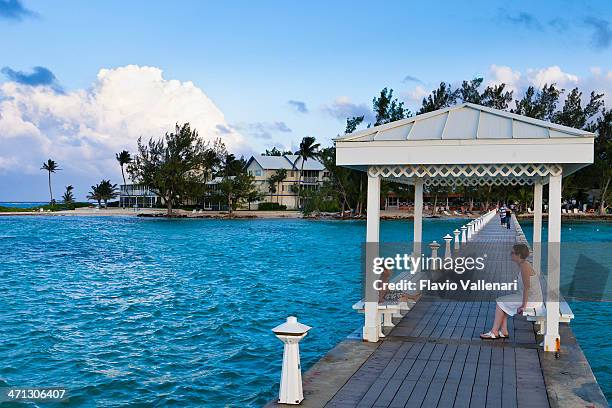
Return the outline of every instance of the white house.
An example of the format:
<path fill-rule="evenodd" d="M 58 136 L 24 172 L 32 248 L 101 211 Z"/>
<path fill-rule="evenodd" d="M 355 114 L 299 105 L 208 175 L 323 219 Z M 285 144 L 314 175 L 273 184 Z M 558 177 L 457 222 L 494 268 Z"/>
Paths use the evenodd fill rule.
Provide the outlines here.
<path fill-rule="evenodd" d="M 289 209 L 297 209 L 299 206 L 297 190 L 302 166 L 302 160 L 298 155 L 270 156 L 261 155 L 259 156 L 251 156 L 247 163 L 247 171 L 254 177 L 256 186 L 264 195 L 262 202 L 272 202 L 284 205 Z M 321 162 L 315 159 L 309 159 L 304 162 L 302 177 L 302 184 L 304 189 L 318 189 L 322 184 L 325 178 L 329 178 L 329 173 Z M 270 186 L 269 179 L 276 174 L 280 170 L 286 170 L 286 178 L 274 186 Z"/>

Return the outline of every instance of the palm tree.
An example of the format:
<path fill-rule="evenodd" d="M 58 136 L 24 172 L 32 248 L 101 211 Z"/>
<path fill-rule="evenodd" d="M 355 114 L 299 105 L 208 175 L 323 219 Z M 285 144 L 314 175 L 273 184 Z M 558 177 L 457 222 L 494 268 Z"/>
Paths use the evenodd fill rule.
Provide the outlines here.
<path fill-rule="evenodd" d="M 51 173 L 55 173 L 57 171 L 61 170 L 58 166 L 58 165 L 54 160 L 50 159 L 48 159 L 48 161 L 42 165 L 41 170 L 44 170 L 48 172 L 48 181 L 50 196 L 50 204 L 53 205 L 53 197 L 51 183 Z"/>
<path fill-rule="evenodd" d="M 276 170 L 275 178 L 278 185 L 277 191 L 280 192 L 282 183 L 287 177 L 287 170 L 285 169 L 278 169 L 280 170 Z M 277 203 L 279 202 L 278 197 L 277 195 Z"/>
<path fill-rule="evenodd" d="M 96 184 L 91 186 L 91 191 L 88 193 L 87 198 L 91 200 L 96 200 L 98 203 L 98 207 L 102 206 L 101 205 L 101 202 L 103 198 L 102 193 L 100 186 L 100 184 Z"/>
<path fill-rule="evenodd" d="M 132 161 L 131 156 L 129 152 L 125 150 L 124 150 L 119 153 L 116 153 L 116 159 L 119 163 L 121 167 L 122 176 L 124 184 L 125 186 L 126 182 L 124 172 L 124 165 L 128 164 Z"/>
<path fill-rule="evenodd" d="M 303 138 L 300 144 L 299 150 L 294 154 L 298 155 L 298 156 L 293 164 L 295 168 L 297 162 L 300 158 L 302 159 L 301 164 L 298 183 L 299 185 L 299 190 L 298 198 L 302 193 L 302 176 L 303 172 L 304 164 L 308 159 L 313 159 L 319 157 L 319 152 L 320 144 L 316 142 L 316 138 L 308 136 Z"/>
<path fill-rule="evenodd" d="M 107 203 L 109 199 L 113 199 L 117 197 L 118 196 L 117 185 L 118 184 L 113 184 L 108 180 L 102 180 L 99 186 L 101 190 L 101 195 L 104 202 L 105 209 L 107 207 Z"/>
<path fill-rule="evenodd" d="M 277 178 L 277 174 L 273 174 L 265 181 L 267 181 L 270 194 L 270 202 L 272 202 L 272 200 L 273 194 L 277 192 L 277 183 L 278 185 Z"/>
<path fill-rule="evenodd" d="M 105 201 L 104 202 L 105 207 L 107 207 L 107 203 L 109 199 L 116 198 L 118 194 L 117 189 L 117 185 L 110 182 L 110 180 L 102 180 L 101 182 L 95 185 L 91 186 L 91 190 L 86 198 L 98 201 L 98 206 L 101 206 L 101 201 Z"/>
<path fill-rule="evenodd" d="M 74 188 L 72 185 L 68 185 L 67 187 L 66 185 L 66 190 L 62 198 L 66 206 L 69 207 L 73 204 L 74 204 L 74 197 L 73 192 Z"/>

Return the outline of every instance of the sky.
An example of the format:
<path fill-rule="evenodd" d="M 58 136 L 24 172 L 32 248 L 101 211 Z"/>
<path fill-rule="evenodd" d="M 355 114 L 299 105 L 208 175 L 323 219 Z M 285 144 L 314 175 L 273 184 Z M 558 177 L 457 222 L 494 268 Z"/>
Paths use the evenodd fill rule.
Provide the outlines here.
<path fill-rule="evenodd" d="M 533 1 L 411 2 L 313 1 L 303 2 L 267 1 L 74 1 L 0 0 L 0 201 L 48 201 L 47 175 L 39 168 L 50 157 L 63 169 L 53 176 L 54 195 L 60 196 L 66 185 L 74 185 L 77 199 L 84 199 L 91 186 L 104 178 L 121 185 L 121 173 L 114 154 L 124 149 L 134 152 L 138 138 L 159 138 L 176 123 L 190 122 L 205 140 L 220 138 L 238 155 L 258 154 L 273 146 L 295 150 L 303 136 L 314 136 L 325 146 L 342 133 L 348 116 L 365 114 L 371 120 L 372 98 L 386 86 L 414 112 L 423 98 L 443 80 L 457 86 L 463 80 L 483 76 L 485 85 L 506 82 L 518 98 L 527 86 L 554 83 L 567 90 L 577 86 L 587 94 L 592 90 L 606 93 L 606 106 L 612 105 L 612 4 L 605 1 Z"/>

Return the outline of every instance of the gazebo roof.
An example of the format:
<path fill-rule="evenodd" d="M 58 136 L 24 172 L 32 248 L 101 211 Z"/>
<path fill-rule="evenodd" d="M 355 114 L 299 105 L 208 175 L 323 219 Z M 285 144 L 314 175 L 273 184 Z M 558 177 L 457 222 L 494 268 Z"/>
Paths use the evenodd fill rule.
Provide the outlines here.
<path fill-rule="evenodd" d="M 553 123 L 482 106 L 470 103 L 464 103 L 459 105 L 423 114 L 349 134 L 344 135 L 337 139 L 344 141 L 392 141 L 415 140 L 463 140 L 486 139 L 532 139 L 578 137 L 595 137 L 593 133 Z"/>
<path fill-rule="evenodd" d="M 336 164 L 365 171 L 398 181 L 411 182 L 417 177 L 426 179 L 429 184 L 435 180 L 464 179 L 458 183 L 467 184 L 466 179 L 471 179 L 468 183 L 495 183 L 530 184 L 537 178 L 555 174 L 568 175 L 593 162 L 593 147 L 595 134 L 585 131 L 469 103 L 459 105 L 347 134 L 336 139 Z"/>

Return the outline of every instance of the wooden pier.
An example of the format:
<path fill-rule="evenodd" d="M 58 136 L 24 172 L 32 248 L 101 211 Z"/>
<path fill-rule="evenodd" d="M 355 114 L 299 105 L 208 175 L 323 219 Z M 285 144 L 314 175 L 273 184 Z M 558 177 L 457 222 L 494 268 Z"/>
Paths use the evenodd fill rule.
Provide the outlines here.
<path fill-rule="evenodd" d="M 560 359 L 555 359 L 554 353 L 544 353 L 539 345 L 542 336 L 536 335 L 533 324 L 520 316 L 508 321 L 509 339 L 481 340 L 479 334 L 488 331 L 493 322 L 495 301 L 443 300 L 424 296 L 378 344 L 346 340 L 314 366 L 304 377 L 305 407 L 355 407 L 526 407 L 609 407 L 580 348 L 576 343 L 570 328 L 565 324 L 561 326 L 563 344 Z M 510 274 L 514 274 L 508 254 L 522 231 L 514 217 L 512 229 L 501 228 L 495 218 L 480 231 L 474 241 L 486 248 L 488 259 L 486 273 L 511 280 Z"/>

